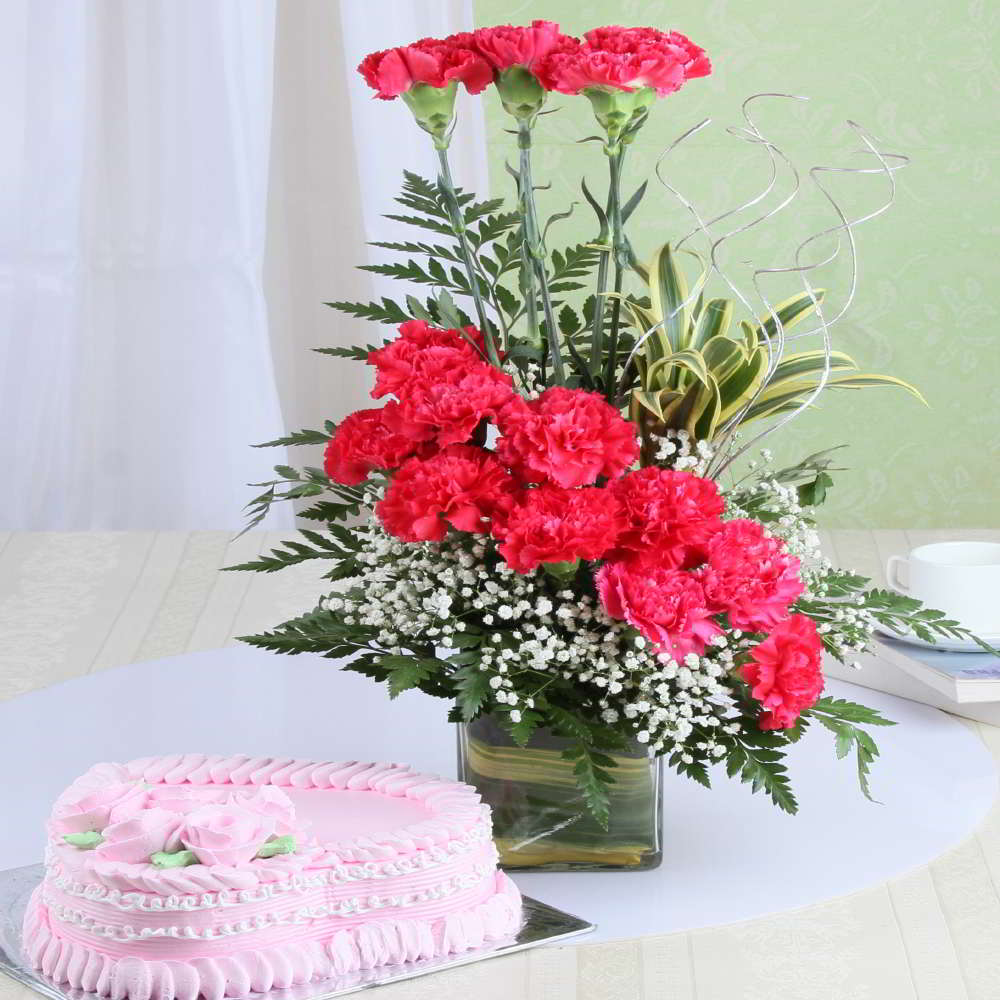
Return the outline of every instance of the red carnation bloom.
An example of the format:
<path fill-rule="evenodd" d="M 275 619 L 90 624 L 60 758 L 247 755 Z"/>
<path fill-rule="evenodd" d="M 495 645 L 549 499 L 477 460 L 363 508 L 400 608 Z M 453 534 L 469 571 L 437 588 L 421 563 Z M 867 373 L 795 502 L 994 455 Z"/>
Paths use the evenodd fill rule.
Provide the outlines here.
<path fill-rule="evenodd" d="M 575 40 L 561 33 L 557 22 L 534 20 L 530 27 L 505 25 L 478 29 L 472 34 L 473 46 L 495 71 L 501 71 L 512 66 L 523 66 L 534 73 L 540 61 L 555 49 Z"/>
<path fill-rule="evenodd" d="M 768 535 L 762 525 L 752 520 L 738 519 L 724 523 L 708 544 L 708 564 L 700 573 L 705 592 L 713 608 L 718 612 L 725 612 L 732 627 L 752 631 L 765 631 L 788 617 L 788 608 L 803 592 L 804 586 L 799 577 L 800 560 L 788 554 L 780 540 Z"/>
<path fill-rule="evenodd" d="M 675 568 L 690 568 L 698 565 L 705 560 L 705 546 L 721 525 L 720 516 L 724 509 L 724 502 L 714 481 L 687 472 L 647 467 L 627 474 L 611 485 L 625 509 L 629 522 L 618 543 L 624 557 Z"/>
<path fill-rule="evenodd" d="M 390 393 L 398 395 L 415 374 L 418 359 L 433 348 L 447 349 L 450 353 L 436 352 L 436 369 L 451 367 L 460 369 L 482 361 L 485 355 L 482 333 L 473 326 L 465 328 L 464 332 L 452 329 L 445 330 L 432 327 L 423 321 L 411 320 L 399 326 L 400 336 L 383 347 L 368 353 L 367 363 L 376 367 L 376 382 L 371 394 L 375 399 Z"/>
<path fill-rule="evenodd" d="M 582 390 L 554 387 L 548 389 L 536 400 L 526 402 L 518 396 L 500 417 L 501 437 L 497 443 L 497 454 L 524 479 L 531 482 L 550 481 L 567 488 L 593 484 L 599 476 L 618 477 L 639 456 L 635 428 L 598 394 Z"/>
<path fill-rule="evenodd" d="M 419 347 L 446 346 L 472 350 L 476 357 L 486 358 L 484 337 L 481 331 L 471 325 L 460 329 L 443 329 L 434 327 L 421 320 L 408 320 L 398 327 L 400 338 Z"/>
<path fill-rule="evenodd" d="M 452 445 L 428 459 L 414 458 L 407 461 L 392 478 L 384 498 L 376 506 L 377 515 L 388 532 L 405 542 L 439 541 L 444 538 L 449 524 L 461 531 L 481 533 L 488 531 L 488 519 L 511 505 L 516 483 L 492 454 L 476 446 Z"/>
<path fill-rule="evenodd" d="M 661 97 L 679 89 L 687 80 L 711 73 L 711 64 L 703 50 L 677 31 L 665 33 L 652 28 L 625 28 L 617 26 L 608 26 L 587 32 L 582 42 L 554 51 L 541 64 L 539 72 L 545 87 L 569 94 L 577 94 L 588 88 L 595 87 L 630 92 L 643 87 L 653 87 Z"/>
<path fill-rule="evenodd" d="M 592 560 L 600 558 L 613 543 L 623 524 L 621 508 L 608 491 L 596 488 L 566 489 L 548 483 L 523 493 L 519 503 L 494 525 L 493 532 L 500 541 L 498 549 L 509 566 L 522 573 L 530 572 L 543 563 L 572 562 L 580 558 Z"/>
<path fill-rule="evenodd" d="M 515 396 L 512 377 L 483 362 L 455 361 L 456 350 L 446 348 L 428 348 L 417 357 L 411 378 L 395 390 L 400 398 L 400 406 L 386 414 L 387 426 L 415 442 L 434 441 L 440 446 L 469 441 L 481 421 L 496 418 Z"/>
<path fill-rule="evenodd" d="M 714 620 L 700 581 L 692 574 L 658 565 L 644 565 L 620 561 L 610 561 L 600 568 L 596 576 L 596 585 L 603 607 L 612 618 L 627 621 L 641 632 L 659 651 L 679 659 L 692 652 L 700 654 L 704 652 L 708 640 L 723 631 Z"/>
<path fill-rule="evenodd" d="M 406 46 L 371 53 L 358 65 L 358 70 L 379 99 L 392 100 L 420 82 L 440 89 L 455 80 L 462 82 L 470 94 L 478 94 L 492 82 L 492 71 L 488 63 L 467 44 L 461 44 L 462 38 L 471 43 L 471 34 L 444 40 L 432 38 L 425 38 Z"/>
<path fill-rule="evenodd" d="M 815 704 L 822 692 L 824 684 L 821 668 L 822 643 L 813 621 L 805 615 L 795 614 L 775 627 L 767 638 L 752 650 L 750 660 L 742 668 L 742 676 L 751 687 L 751 693 L 764 709 L 758 721 L 762 730 L 791 728 L 795 725 L 801 712 Z"/>
<path fill-rule="evenodd" d="M 386 411 L 397 404 L 391 403 L 384 409 L 367 409 L 356 411 L 343 420 L 326 447 L 324 458 L 324 469 L 331 480 L 348 485 L 362 483 L 373 469 L 394 469 L 414 453 L 418 446 L 411 440 L 389 430 L 385 424 Z"/>

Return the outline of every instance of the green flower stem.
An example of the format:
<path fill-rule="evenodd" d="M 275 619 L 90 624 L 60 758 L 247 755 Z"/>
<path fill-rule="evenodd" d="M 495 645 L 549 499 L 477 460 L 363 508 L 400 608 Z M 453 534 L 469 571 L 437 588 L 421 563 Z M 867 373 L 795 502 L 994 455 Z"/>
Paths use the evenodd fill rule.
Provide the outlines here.
<path fill-rule="evenodd" d="M 621 405 L 616 399 L 618 389 L 616 375 L 620 318 L 621 301 L 619 297 L 622 291 L 624 270 L 617 262 L 615 268 L 614 291 L 616 297 L 612 304 L 611 329 L 608 341 L 608 356 L 604 376 L 604 380 L 606 391 L 606 397 L 611 404 L 616 407 Z"/>
<path fill-rule="evenodd" d="M 620 299 L 616 297 L 622 293 L 624 269 L 629 265 L 631 254 L 624 232 L 621 205 L 621 178 L 625 149 L 623 144 L 616 143 L 605 146 L 609 164 L 609 212 L 611 227 L 611 252 L 603 252 L 598 275 L 598 286 L 594 320 L 594 342 L 597 348 L 591 356 L 595 371 L 599 368 L 603 347 L 604 321 L 605 312 L 608 264 L 613 256 L 615 268 L 614 292 L 616 296 L 612 305 L 612 322 L 604 371 L 605 396 L 614 406 L 618 343 L 620 324 Z"/>
<path fill-rule="evenodd" d="M 448 159 L 447 148 L 438 146 L 439 171 L 439 183 L 444 194 L 451 220 L 452 228 L 458 241 L 461 255 L 475 306 L 479 326 L 484 338 L 489 360 L 493 365 L 500 367 L 499 357 L 492 328 L 487 315 L 479 284 L 478 275 L 474 266 L 470 247 L 468 241 L 461 207 L 458 201 Z"/>
<path fill-rule="evenodd" d="M 526 319 L 529 333 L 529 340 L 533 343 L 539 332 L 537 301 L 537 293 L 535 285 L 535 276 L 527 232 L 527 225 L 522 223 L 522 237 L 520 251 L 520 289 L 524 298 Z M 542 376 L 544 382 L 544 373 L 545 361 L 548 349 L 547 345 L 543 341 L 542 362 Z M 524 216 L 524 199 L 522 194 L 521 201 L 521 211 Z M 523 186 L 524 182 L 518 181 Z"/>
<path fill-rule="evenodd" d="M 558 340 L 558 333 L 549 291 L 545 260 L 546 255 L 538 222 L 531 168 L 531 125 L 526 121 L 518 121 L 518 143 L 520 152 L 519 171 L 519 181 L 523 227 L 522 261 L 524 260 L 524 245 L 527 249 L 540 290 L 554 377 L 558 384 L 565 384 L 565 372 Z M 533 287 L 527 300 L 533 306 Z"/>
<path fill-rule="evenodd" d="M 604 342 L 604 328 L 605 294 L 607 289 L 609 266 L 611 255 L 611 247 L 601 250 L 597 273 L 597 281 L 590 353 L 590 370 L 592 375 L 596 375 L 601 370 L 603 358 Z M 609 238 L 608 234 L 602 234 L 600 242 L 604 242 Z"/>

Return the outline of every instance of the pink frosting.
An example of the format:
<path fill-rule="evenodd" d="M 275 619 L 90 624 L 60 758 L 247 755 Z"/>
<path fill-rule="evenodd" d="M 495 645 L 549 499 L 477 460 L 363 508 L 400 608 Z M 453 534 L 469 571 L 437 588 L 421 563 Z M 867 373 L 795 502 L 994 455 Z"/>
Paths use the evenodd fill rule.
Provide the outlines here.
<path fill-rule="evenodd" d="M 143 809 L 104 829 L 105 842 L 92 851 L 69 846 L 54 829 L 50 837 L 46 878 L 34 895 L 24 927 L 25 946 L 33 965 L 58 982 L 120 1000 L 222 998 L 347 974 L 376 966 L 463 951 L 514 934 L 520 922 L 520 897 L 512 883 L 497 871 L 488 810 L 469 786 L 422 775 L 400 765 L 174 754 L 120 765 L 100 765 L 74 784 L 73 802 L 120 783 L 142 788 Z M 297 846 L 296 852 L 259 860 L 253 855 L 266 837 L 302 826 L 302 809 L 313 822 L 318 838 Z M 203 863 L 163 870 L 141 860 L 155 849 L 176 850 L 179 838 Z M 171 815 L 183 822 L 178 834 L 164 818 Z"/>
<path fill-rule="evenodd" d="M 298 831 L 298 825 L 294 805 L 289 797 L 278 787 L 271 785 L 265 785 L 248 791 L 242 790 L 231 792 L 226 802 L 245 807 L 256 813 L 270 817 L 274 820 L 275 832 L 278 836 L 293 835 Z"/>
<path fill-rule="evenodd" d="M 50 818 L 50 831 L 59 835 L 101 830 L 114 820 L 120 818 L 127 818 L 124 811 L 130 803 L 141 803 L 144 794 L 140 784 L 133 779 L 129 780 L 126 774 L 113 770 L 106 770 L 99 773 L 89 772 L 71 785 L 57 800 Z"/>
<path fill-rule="evenodd" d="M 234 802 L 204 806 L 187 815 L 180 836 L 185 847 L 193 852 L 202 865 L 223 865 L 236 867 L 247 864 L 253 859 L 262 845 L 273 835 L 276 825 L 275 817 L 256 813 Z"/>
<path fill-rule="evenodd" d="M 34 892 L 25 919 L 25 945 L 32 965 L 56 983 L 118 1000 L 197 1000 L 217 1000 L 339 977 L 389 964 L 398 964 L 457 953 L 509 938 L 520 928 L 522 898 L 514 885 L 502 872 L 494 873 L 491 893 L 482 902 L 432 919 L 395 919 L 371 921 L 334 931 L 322 939 L 299 938 L 248 950 L 233 948 L 227 953 L 185 961 L 131 956 L 117 957 L 102 953 L 92 946 L 62 936 L 41 898 L 42 887 Z"/>
<path fill-rule="evenodd" d="M 172 852 L 181 849 L 181 820 L 177 813 L 153 806 L 138 813 L 131 818 L 112 824 L 103 831 L 104 841 L 96 850 L 97 857 L 111 861 L 137 863 L 146 863 L 153 854 L 164 851 Z"/>

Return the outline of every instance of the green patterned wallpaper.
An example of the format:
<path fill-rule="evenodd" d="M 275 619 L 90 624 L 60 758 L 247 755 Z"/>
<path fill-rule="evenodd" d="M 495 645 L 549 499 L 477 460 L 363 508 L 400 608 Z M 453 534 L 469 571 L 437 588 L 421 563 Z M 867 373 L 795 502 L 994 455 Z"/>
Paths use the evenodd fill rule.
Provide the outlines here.
<path fill-rule="evenodd" d="M 834 5 L 790 0 L 719 0 L 703 3 L 557 1 L 513 3 L 475 0 L 479 25 L 553 19 L 574 34 L 605 22 L 680 29 L 708 50 L 716 71 L 660 103 L 630 154 L 627 191 L 652 173 L 658 154 L 686 128 L 709 116 L 714 123 L 671 157 L 670 180 L 706 213 L 733 207 L 766 184 L 769 170 L 761 153 L 724 134 L 724 126 L 738 123 L 742 98 L 757 92 L 778 91 L 810 95 L 810 104 L 772 103 L 757 112 L 758 123 L 801 167 L 852 162 L 853 141 L 843 121 L 853 117 L 880 139 L 884 150 L 906 152 L 914 162 L 900 174 L 896 203 L 887 214 L 859 228 L 860 288 L 851 313 L 833 329 L 835 346 L 854 356 L 864 369 L 895 374 L 920 386 L 931 408 L 894 389 L 826 393 L 823 404 L 768 441 L 780 461 L 846 441 L 844 465 L 822 514 L 824 527 L 1000 527 L 1000 386 L 1000 285 L 994 275 L 997 190 L 1000 15 L 984 0 L 949 6 L 921 0 L 851 0 Z M 541 200 L 546 215 L 579 201 L 571 218 L 550 230 L 550 247 L 593 238 L 593 217 L 578 191 L 582 173 L 595 191 L 605 190 L 605 162 L 598 145 L 575 143 L 596 130 L 586 99 L 557 96 L 536 131 L 536 179 L 553 183 Z M 807 183 L 798 206 L 732 247 L 725 270 L 741 288 L 748 288 L 750 267 L 786 264 L 802 236 L 832 224 L 832 215 Z M 689 229 L 685 212 L 654 179 L 629 232 L 640 255 Z M 509 191 L 503 162 L 516 156 L 499 103 L 491 96 L 488 105 L 490 171 L 494 193 Z M 835 189 L 850 213 L 862 214 L 876 207 L 886 187 L 882 179 L 840 177 Z M 847 269 L 837 263 L 818 282 L 839 302 L 847 285 Z"/>

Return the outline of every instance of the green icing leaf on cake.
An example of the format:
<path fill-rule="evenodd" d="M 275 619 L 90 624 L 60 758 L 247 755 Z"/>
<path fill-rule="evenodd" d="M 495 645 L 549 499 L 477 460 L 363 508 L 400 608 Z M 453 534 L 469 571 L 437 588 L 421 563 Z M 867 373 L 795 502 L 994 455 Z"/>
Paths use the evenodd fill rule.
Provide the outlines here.
<path fill-rule="evenodd" d="M 62 836 L 66 842 L 73 846 L 83 850 L 91 850 L 97 847 L 103 840 L 102 835 L 96 831 L 88 831 L 86 832 L 66 834 Z"/>
<path fill-rule="evenodd" d="M 197 857 L 191 850 L 183 850 L 175 852 L 158 852 L 153 854 L 150 859 L 151 863 L 156 867 L 164 869 L 169 868 L 182 867 L 198 863 Z"/>
<path fill-rule="evenodd" d="M 259 850 L 256 855 L 257 858 L 269 858 L 277 855 L 294 853 L 296 849 L 296 839 L 292 834 L 279 837 L 273 838 L 265 843 Z"/>

